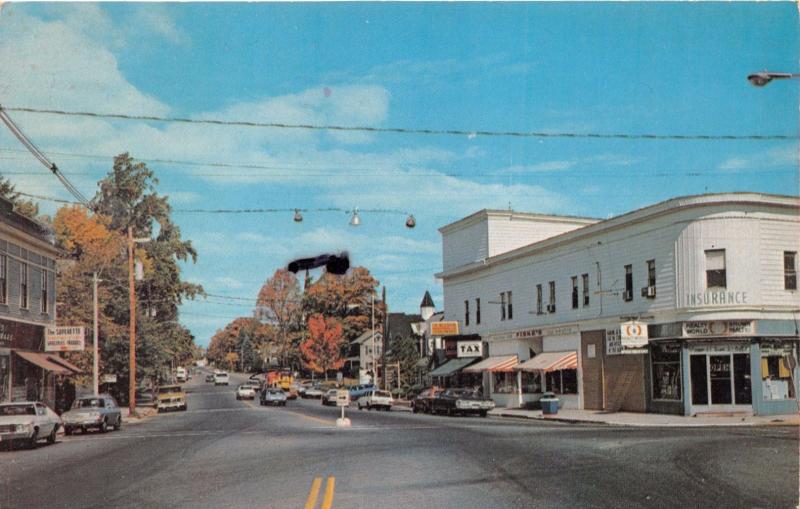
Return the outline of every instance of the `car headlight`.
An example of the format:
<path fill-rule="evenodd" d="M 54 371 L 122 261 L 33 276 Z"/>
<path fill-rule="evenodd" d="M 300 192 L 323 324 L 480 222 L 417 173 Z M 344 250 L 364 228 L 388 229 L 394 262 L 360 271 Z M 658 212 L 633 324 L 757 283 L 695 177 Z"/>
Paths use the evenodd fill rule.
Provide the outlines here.
<path fill-rule="evenodd" d="M 18 424 L 16 427 L 16 432 L 23 433 L 27 433 L 32 431 L 32 424 L 28 423 L 23 423 L 25 424 Z"/>
<path fill-rule="evenodd" d="M 99 420 L 101 416 L 99 412 L 91 412 L 87 414 L 87 417 L 90 419 Z"/>
<path fill-rule="evenodd" d="M 466 402 L 465 402 L 461 400 L 456 400 L 456 407 L 458 408 L 462 408 L 466 406 Z"/>

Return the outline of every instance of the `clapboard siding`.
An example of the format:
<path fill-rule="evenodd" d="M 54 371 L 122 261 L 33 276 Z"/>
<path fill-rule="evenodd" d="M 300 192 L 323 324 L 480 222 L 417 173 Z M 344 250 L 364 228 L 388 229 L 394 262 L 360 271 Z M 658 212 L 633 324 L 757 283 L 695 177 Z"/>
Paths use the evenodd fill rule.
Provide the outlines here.
<path fill-rule="evenodd" d="M 488 223 L 485 221 L 480 221 L 464 227 L 443 236 L 443 266 L 445 270 L 475 262 L 485 259 L 488 255 Z"/>
<path fill-rule="evenodd" d="M 7 296 L 6 303 L 0 306 L 0 319 L 11 319 L 45 325 L 55 325 L 55 259 L 45 254 L 36 253 L 31 249 L 22 248 L 14 240 L 4 239 L 0 244 L 0 254 L 6 255 L 8 264 L 7 273 Z M 22 264 L 28 264 L 28 306 L 24 309 L 20 307 L 21 297 L 20 281 Z M 41 313 L 41 277 L 42 271 L 47 272 L 48 297 L 47 313 Z"/>
<path fill-rule="evenodd" d="M 521 216 L 516 216 L 510 213 L 500 215 L 491 214 L 488 218 L 488 246 L 489 256 L 493 256 L 511 251 L 517 248 L 552 237 L 556 235 L 570 231 L 585 225 L 584 221 L 578 222 L 566 218 L 562 219 L 556 218 L 540 218 Z"/>
<path fill-rule="evenodd" d="M 762 223 L 760 234 L 759 271 L 763 304 L 776 306 L 797 304 L 797 291 L 785 290 L 783 258 L 785 251 L 800 252 L 800 222 L 796 216 L 786 218 L 782 220 L 771 221 Z"/>

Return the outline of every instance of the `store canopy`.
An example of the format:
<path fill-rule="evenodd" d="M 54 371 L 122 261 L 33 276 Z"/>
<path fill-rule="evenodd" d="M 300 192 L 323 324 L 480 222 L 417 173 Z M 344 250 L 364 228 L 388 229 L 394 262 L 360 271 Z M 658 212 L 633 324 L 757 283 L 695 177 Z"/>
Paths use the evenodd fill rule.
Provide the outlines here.
<path fill-rule="evenodd" d="M 477 358 L 456 358 L 448 361 L 432 371 L 431 370 L 430 376 L 439 377 L 444 377 L 449 376 L 461 370 L 465 367 L 474 362 Z"/>
<path fill-rule="evenodd" d="M 496 356 L 487 358 L 464 370 L 464 372 L 471 373 L 478 373 L 486 371 L 493 372 L 509 372 L 514 370 L 514 368 L 518 363 L 517 355 L 507 355 L 503 356 Z"/>
<path fill-rule="evenodd" d="M 48 371 L 61 375 L 71 375 L 74 373 L 67 368 L 59 364 L 57 364 L 51 361 L 46 354 L 42 353 L 15 350 L 15 353 L 28 362 Z"/>
<path fill-rule="evenodd" d="M 526 362 L 519 364 L 516 368 L 517 370 L 529 372 L 535 371 L 548 372 L 566 369 L 577 369 L 577 351 L 563 351 L 561 352 L 549 352 L 541 353 Z"/>
<path fill-rule="evenodd" d="M 47 354 L 48 359 L 54 363 L 58 364 L 72 371 L 76 374 L 81 374 L 84 372 L 79 368 L 65 359 L 57 355 L 53 354 Z"/>

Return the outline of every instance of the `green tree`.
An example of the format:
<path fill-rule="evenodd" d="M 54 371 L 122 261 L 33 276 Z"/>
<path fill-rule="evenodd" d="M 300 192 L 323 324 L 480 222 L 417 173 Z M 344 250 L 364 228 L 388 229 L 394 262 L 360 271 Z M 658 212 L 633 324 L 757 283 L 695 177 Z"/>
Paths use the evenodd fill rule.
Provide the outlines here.
<path fill-rule="evenodd" d="M 392 348 L 387 357 L 388 364 L 387 371 L 387 378 L 391 377 L 393 379 L 392 388 L 397 387 L 397 381 L 394 379 L 397 375 L 397 367 L 399 364 L 400 374 L 400 385 L 401 389 L 406 389 L 415 384 L 416 368 L 416 364 L 420 358 L 418 353 L 416 340 L 412 337 L 398 337 L 392 342 Z"/>

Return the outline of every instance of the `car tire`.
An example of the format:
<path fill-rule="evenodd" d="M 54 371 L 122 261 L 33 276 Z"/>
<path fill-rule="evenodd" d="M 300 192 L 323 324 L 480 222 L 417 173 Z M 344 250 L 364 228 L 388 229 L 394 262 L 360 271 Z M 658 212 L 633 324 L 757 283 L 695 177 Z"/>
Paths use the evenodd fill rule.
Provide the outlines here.
<path fill-rule="evenodd" d="M 54 427 L 50 435 L 48 435 L 47 440 L 48 444 L 54 444 L 56 441 L 57 426 L 54 426 Z"/>
<path fill-rule="evenodd" d="M 412 413 L 416 414 L 420 412 L 419 411 L 418 408 L 414 405 L 412 405 Z"/>
<path fill-rule="evenodd" d="M 26 447 L 28 449 L 34 449 L 36 448 L 38 444 L 37 439 L 38 441 L 38 430 L 34 430 L 34 431 L 31 437 L 27 440 Z"/>
<path fill-rule="evenodd" d="M 71 427 L 65 427 L 64 432 L 65 430 L 65 435 L 72 435 L 73 431 Z"/>
<path fill-rule="evenodd" d="M 102 433 L 106 433 L 108 430 L 108 425 L 106 420 L 104 419 L 101 423 L 99 429 L 100 432 Z"/>
<path fill-rule="evenodd" d="M 114 426 L 114 430 L 116 431 L 120 431 L 122 428 L 122 419 L 121 415 L 120 415 L 117 420 L 117 421 Z"/>

